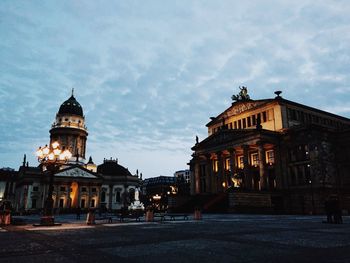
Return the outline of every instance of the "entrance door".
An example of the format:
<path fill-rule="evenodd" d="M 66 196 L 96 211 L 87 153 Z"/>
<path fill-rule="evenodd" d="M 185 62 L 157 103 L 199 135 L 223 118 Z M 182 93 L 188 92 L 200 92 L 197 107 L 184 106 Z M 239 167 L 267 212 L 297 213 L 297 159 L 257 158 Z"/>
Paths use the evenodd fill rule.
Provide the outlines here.
<path fill-rule="evenodd" d="M 81 199 L 81 203 L 80 207 L 83 208 L 85 208 L 85 199 Z"/>
<path fill-rule="evenodd" d="M 64 206 L 64 200 L 62 197 L 59 201 L 59 208 L 63 208 Z"/>

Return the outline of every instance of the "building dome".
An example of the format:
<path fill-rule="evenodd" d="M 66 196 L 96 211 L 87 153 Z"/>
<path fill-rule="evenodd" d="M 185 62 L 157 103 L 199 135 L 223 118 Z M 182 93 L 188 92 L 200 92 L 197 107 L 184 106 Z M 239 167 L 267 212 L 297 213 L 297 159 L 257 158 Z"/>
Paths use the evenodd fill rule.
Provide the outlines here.
<path fill-rule="evenodd" d="M 83 117 L 83 110 L 81 106 L 77 101 L 73 95 L 69 98 L 69 99 L 62 103 L 62 104 L 59 109 L 58 114 L 62 115 L 66 114 L 70 114 L 77 115 Z"/>
<path fill-rule="evenodd" d="M 98 166 L 97 167 L 97 172 L 104 175 L 123 176 L 132 176 L 132 174 L 124 167 L 120 165 L 119 165 L 117 160 L 104 160 L 104 163 Z"/>

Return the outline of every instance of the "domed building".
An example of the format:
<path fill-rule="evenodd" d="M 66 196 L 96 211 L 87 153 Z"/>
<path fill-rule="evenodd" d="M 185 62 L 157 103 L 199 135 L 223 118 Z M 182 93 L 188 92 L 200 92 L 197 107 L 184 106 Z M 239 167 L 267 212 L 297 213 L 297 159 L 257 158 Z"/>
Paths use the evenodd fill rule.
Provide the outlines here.
<path fill-rule="evenodd" d="M 54 175 L 54 188 L 53 192 L 54 208 L 62 210 L 74 209 L 79 207 L 83 209 L 92 208 L 100 208 L 104 207 L 111 210 L 118 210 L 124 207 L 128 207 L 138 196 L 141 179 L 138 175 L 138 172 L 134 175 L 126 168 L 119 164 L 117 159 L 105 159 L 102 164 L 96 165 L 93 161 L 91 156 L 86 162 L 86 144 L 88 134 L 82 107 L 75 97 L 72 90 L 72 95 L 65 101 L 60 106 L 53 124 L 50 130 L 50 144 L 56 141 L 59 143 L 62 149 L 67 149 L 73 154 L 67 164 L 63 166 Z M 17 180 L 13 188 L 14 196 L 14 207 L 19 211 L 37 210 L 44 207 L 44 201 L 47 196 L 49 181 L 49 174 L 43 166 L 34 167 L 30 167 L 24 156 L 23 165 L 19 168 Z"/>

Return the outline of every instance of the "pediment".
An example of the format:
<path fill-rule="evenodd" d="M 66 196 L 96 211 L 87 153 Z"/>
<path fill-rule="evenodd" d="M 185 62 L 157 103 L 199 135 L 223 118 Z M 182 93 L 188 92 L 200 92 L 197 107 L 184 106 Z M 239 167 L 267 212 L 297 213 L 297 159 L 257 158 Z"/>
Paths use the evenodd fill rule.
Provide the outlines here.
<path fill-rule="evenodd" d="M 236 104 L 233 104 L 226 112 L 226 113 L 228 117 L 231 116 L 238 115 L 244 112 L 245 111 L 258 107 L 260 105 L 265 103 L 265 101 L 247 101 L 245 102 L 240 102 Z"/>
<path fill-rule="evenodd" d="M 75 167 L 73 168 L 61 171 L 55 174 L 55 177 L 63 177 L 80 178 L 92 178 L 97 179 L 98 177 L 92 173 L 89 172 L 85 170 L 78 167 Z"/>

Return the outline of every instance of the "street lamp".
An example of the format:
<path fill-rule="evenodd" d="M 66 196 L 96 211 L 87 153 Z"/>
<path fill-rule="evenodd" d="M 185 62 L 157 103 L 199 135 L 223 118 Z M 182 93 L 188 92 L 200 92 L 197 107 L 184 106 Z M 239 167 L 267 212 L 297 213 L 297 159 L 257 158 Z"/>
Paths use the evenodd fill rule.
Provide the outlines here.
<path fill-rule="evenodd" d="M 45 147 L 39 147 L 36 153 L 38 160 L 49 172 L 49 187 L 47 197 L 44 204 L 44 211 L 43 215 L 41 219 L 40 225 L 54 225 L 54 219 L 52 211 L 53 209 L 53 197 L 52 199 L 53 187 L 54 173 L 58 170 L 60 166 L 66 163 L 72 156 L 71 152 L 67 149 L 60 149 L 60 144 L 56 141 L 49 146 L 45 145 Z"/>

